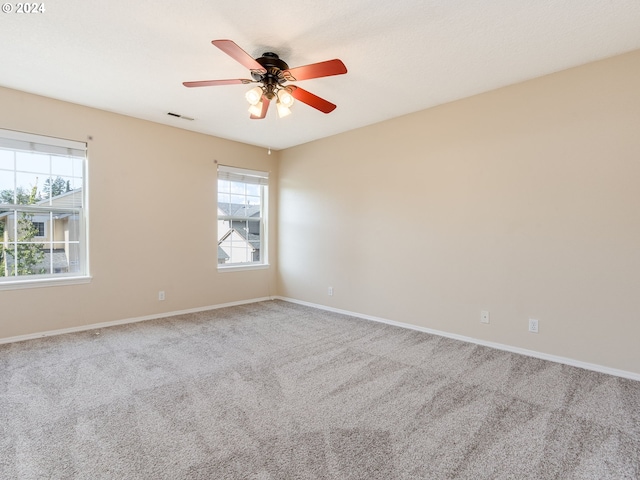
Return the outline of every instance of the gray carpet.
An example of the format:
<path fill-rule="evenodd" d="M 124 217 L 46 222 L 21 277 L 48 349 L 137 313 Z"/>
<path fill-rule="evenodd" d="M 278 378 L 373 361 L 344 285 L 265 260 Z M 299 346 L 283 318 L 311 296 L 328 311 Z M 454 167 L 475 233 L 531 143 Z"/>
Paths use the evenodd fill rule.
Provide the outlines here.
<path fill-rule="evenodd" d="M 640 479 L 640 383 L 483 347 L 279 301 L 272 301 L 0 346 L 0 479 L 13 479 L 551 479 Z"/>

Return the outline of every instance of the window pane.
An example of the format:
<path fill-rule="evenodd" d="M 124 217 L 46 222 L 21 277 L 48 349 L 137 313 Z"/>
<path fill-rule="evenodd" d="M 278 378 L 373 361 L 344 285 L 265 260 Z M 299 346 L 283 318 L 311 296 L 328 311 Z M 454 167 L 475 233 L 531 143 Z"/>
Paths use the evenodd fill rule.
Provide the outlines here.
<path fill-rule="evenodd" d="M 46 215 L 40 215 L 32 213 L 18 212 L 17 216 L 12 213 L 8 215 L 7 222 L 7 233 L 8 241 L 15 241 L 18 243 L 39 243 L 40 239 L 35 239 L 39 232 L 37 224 L 46 219 Z"/>
<path fill-rule="evenodd" d="M 218 180 L 218 192 L 222 192 L 229 193 L 230 191 L 230 182 L 226 180 Z"/>
<path fill-rule="evenodd" d="M 230 182 L 230 191 L 231 193 L 245 195 L 245 185 L 244 183 L 236 182 Z"/>
<path fill-rule="evenodd" d="M 68 268 L 68 273 L 77 273 L 81 272 L 80 264 L 81 265 L 80 247 L 78 243 L 70 243 L 67 250 Z"/>
<path fill-rule="evenodd" d="M 46 204 L 61 207 L 78 207 L 82 206 L 82 197 L 80 189 L 82 184 L 82 180 L 74 177 L 50 177 L 45 180 L 39 198 Z"/>
<path fill-rule="evenodd" d="M 6 150 L 4 149 L 0 149 L 0 169 L 4 169 L 13 170 L 14 168 L 14 155 L 13 151 Z"/>
<path fill-rule="evenodd" d="M 34 275 L 46 273 L 45 263 L 45 253 L 41 244 L 33 243 L 25 243 L 18 242 L 14 243 L 9 243 L 5 251 L 6 273 L 10 275 Z"/>
<path fill-rule="evenodd" d="M 46 154 L 42 154 L 21 152 L 16 152 L 16 170 L 26 172 L 40 173 L 48 175 L 50 172 L 50 156 Z"/>
<path fill-rule="evenodd" d="M 259 254 L 254 256 L 255 248 L 254 246 L 257 242 L 259 251 L 259 238 L 253 238 L 249 233 L 248 221 L 233 221 L 231 228 L 223 240 L 219 245 L 229 257 L 228 263 L 245 263 L 259 261 Z"/>
<path fill-rule="evenodd" d="M 14 187 L 15 189 L 14 180 L 14 172 L 10 171 L 0 170 L 0 203 L 13 203 Z"/>
<path fill-rule="evenodd" d="M 218 223 L 218 241 L 220 241 L 230 232 L 231 228 L 231 221 L 227 220 L 220 220 L 219 218 Z"/>
<path fill-rule="evenodd" d="M 259 196 L 246 196 L 247 204 L 252 205 L 260 205 L 261 201 L 261 197 Z"/>
<path fill-rule="evenodd" d="M 59 196 L 63 194 L 72 190 L 71 185 L 69 180 L 59 176 L 57 177 L 52 176 L 46 179 L 42 187 L 42 198 L 47 199 Z"/>
<path fill-rule="evenodd" d="M 15 241 L 15 215 L 13 211 L 8 211 L 4 210 L 0 214 L 0 218 L 2 222 L 1 227 L 3 230 L 4 236 L 6 241 L 11 242 Z"/>
<path fill-rule="evenodd" d="M 82 159 L 71 157 L 51 156 L 51 173 L 54 178 L 59 176 L 66 177 L 76 177 L 80 178 L 83 176 L 82 165 Z"/>
<path fill-rule="evenodd" d="M 251 184 L 247 184 L 246 187 L 246 194 L 248 195 L 260 197 L 260 185 Z"/>
<path fill-rule="evenodd" d="M 18 172 L 16 175 L 16 198 L 17 196 L 16 204 L 31 204 L 38 200 L 38 194 L 39 188 L 43 184 L 38 181 L 42 181 L 42 175 L 38 176 L 37 174 L 29 173 L 24 173 Z M 36 190 L 35 198 L 33 195 L 35 186 Z"/>
<path fill-rule="evenodd" d="M 245 202 L 245 196 L 243 195 L 233 195 L 233 193 L 230 197 L 231 199 L 230 203 L 238 205 L 243 205 Z"/>
<path fill-rule="evenodd" d="M 69 237 L 68 238 L 69 242 L 79 243 L 81 237 L 80 236 L 81 219 L 79 214 L 74 214 L 70 215 L 67 215 L 66 218 L 62 218 L 59 220 L 64 228 L 65 238 Z"/>
<path fill-rule="evenodd" d="M 52 199 L 52 205 L 59 207 L 74 208 L 81 208 L 83 205 L 83 192 L 81 187 L 77 187 L 71 192 L 67 193 L 60 197 Z"/>

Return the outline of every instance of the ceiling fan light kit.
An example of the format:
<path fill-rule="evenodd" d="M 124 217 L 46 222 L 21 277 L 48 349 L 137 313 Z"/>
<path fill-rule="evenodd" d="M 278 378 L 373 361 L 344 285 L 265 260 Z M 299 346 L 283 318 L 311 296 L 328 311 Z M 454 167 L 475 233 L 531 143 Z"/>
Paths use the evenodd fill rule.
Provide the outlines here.
<path fill-rule="evenodd" d="M 249 110 L 251 119 L 260 119 L 265 118 L 270 101 L 275 99 L 277 111 L 280 118 L 289 115 L 295 99 L 312 107 L 326 114 L 334 110 L 337 106 L 295 85 L 285 85 L 286 82 L 291 82 L 343 74 L 347 73 L 347 69 L 341 60 L 335 59 L 290 69 L 288 65 L 273 52 L 266 52 L 260 57 L 256 59 L 252 57 L 231 40 L 213 40 L 212 44 L 217 47 L 250 70 L 252 79 L 238 79 L 183 82 L 183 86 L 190 87 L 215 86 L 235 84 L 247 84 L 256 83 L 261 84 L 246 92 L 245 97 L 250 105 Z"/>
<path fill-rule="evenodd" d="M 279 103 L 288 108 L 292 106 L 294 102 L 294 99 L 290 92 L 285 88 L 281 88 L 278 93 L 278 97 Z"/>
<path fill-rule="evenodd" d="M 282 102 L 278 101 L 276 105 L 279 118 L 282 118 L 290 114 L 291 114 L 291 112 L 290 108 L 282 104 Z"/>
<path fill-rule="evenodd" d="M 258 117 L 260 116 L 264 105 L 261 99 L 258 103 L 250 105 L 248 109 L 249 113 L 251 114 L 251 118 Z"/>
<path fill-rule="evenodd" d="M 248 102 L 252 105 L 257 105 L 261 100 L 263 93 L 262 89 L 259 87 L 254 87 L 245 94 L 245 96 Z"/>

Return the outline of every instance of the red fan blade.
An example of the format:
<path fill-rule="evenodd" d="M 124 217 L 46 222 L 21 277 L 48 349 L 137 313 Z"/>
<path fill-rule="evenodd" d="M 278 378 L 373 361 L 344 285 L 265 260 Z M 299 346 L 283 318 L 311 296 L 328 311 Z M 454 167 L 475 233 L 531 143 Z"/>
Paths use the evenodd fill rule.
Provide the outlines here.
<path fill-rule="evenodd" d="M 297 81 L 343 74 L 347 73 L 346 67 L 341 60 L 336 59 L 303 66 L 283 71 L 286 79 L 292 81 Z"/>
<path fill-rule="evenodd" d="M 263 66 L 258 63 L 255 59 L 242 49 L 234 42 L 230 40 L 213 40 L 212 44 L 224 52 L 238 62 L 247 68 L 254 71 L 258 71 L 261 73 L 267 73 Z"/>
<path fill-rule="evenodd" d="M 331 103 L 326 100 L 311 93 L 301 88 L 294 86 L 289 85 L 287 88 L 290 92 L 293 97 L 298 100 L 326 114 L 331 113 L 336 107 L 336 105 Z"/>
<path fill-rule="evenodd" d="M 221 85 L 240 84 L 244 84 L 253 83 L 253 80 L 243 79 L 230 79 L 226 80 L 213 80 L 199 81 L 183 82 L 184 87 L 192 87 L 215 86 Z"/>
<path fill-rule="evenodd" d="M 262 96 L 262 108 L 260 116 L 250 115 L 250 119 L 264 119 L 266 115 L 269 105 L 270 101 L 269 100 L 266 96 Z"/>

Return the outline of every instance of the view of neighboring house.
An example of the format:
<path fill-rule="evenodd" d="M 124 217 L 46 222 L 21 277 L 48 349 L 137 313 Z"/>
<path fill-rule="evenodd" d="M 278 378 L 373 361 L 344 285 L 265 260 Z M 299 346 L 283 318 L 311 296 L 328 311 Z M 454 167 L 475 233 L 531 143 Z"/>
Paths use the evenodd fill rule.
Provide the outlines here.
<path fill-rule="evenodd" d="M 233 204 L 218 202 L 218 264 L 256 262 L 260 260 L 260 220 L 261 205 Z"/>
<path fill-rule="evenodd" d="M 29 239 L 18 238 L 18 242 L 32 244 L 43 253 L 36 255 L 37 262 L 30 266 L 32 274 L 66 273 L 79 271 L 80 252 L 79 247 L 79 226 L 80 214 L 67 210 L 82 204 L 82 187 L 62 194 L 52 198 L 39 201 L 33 206 L 46 205 L 47 209 L 40 212 L 36 211 L 27 213 L 6 209 L 0 212 L 0 219 L 2 235 L 3 257 L 1 276 L 10 276 L 14 274 L 16 241 L 15 243 L 16 222 L 21 220 L 32 222 L 33 228 L 33 235 L 29 235 Z"/>

